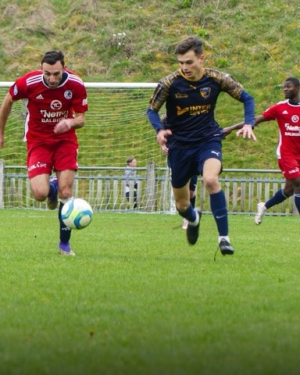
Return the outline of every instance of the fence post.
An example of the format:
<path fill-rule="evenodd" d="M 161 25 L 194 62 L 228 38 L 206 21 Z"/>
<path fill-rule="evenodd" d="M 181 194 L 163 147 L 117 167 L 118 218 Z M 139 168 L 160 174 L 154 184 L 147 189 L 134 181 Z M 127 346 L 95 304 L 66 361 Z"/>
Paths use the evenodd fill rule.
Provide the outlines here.
<path fill-rule="evenodd" d="M 105 183 L 105 189 L 104 193 L 105 197 L 105 209 L 107 210 L 109 208 L 110 200 L 110 180 L 106 180 Z"/>
<path fill-rule="evenodd" d="M 117 180 L 113 180 L 113 209 L 115 209 L 118 203 L 119 191 L 119 181 Z"/>
<path fill-rule="evenodd" d="M 96 188 L 95 204 L 95 208 L 96 206 L 97 210 L 99 210 L 101 209 L 102 199 L 103 190 L 102 185 L 103 185 L 101 177 L 102 177 L 101 174 L 99 174 L 97 175 Z"/>
<path fill-rule="evenodd" d="M 3 208 L 4 208 L 4 161 L 2 160 L 0 160 L 0 209 Z"/>
<path fill-rule="evenodd" d="M 151 212 L 155 211 L 155 196 L 156 192 L 155 187 L 155 163 L 153 162 L 149 162 L 147 166 L 147 170 L 146 191 L 146 198 L 145 211 L 147 212 Z"/>

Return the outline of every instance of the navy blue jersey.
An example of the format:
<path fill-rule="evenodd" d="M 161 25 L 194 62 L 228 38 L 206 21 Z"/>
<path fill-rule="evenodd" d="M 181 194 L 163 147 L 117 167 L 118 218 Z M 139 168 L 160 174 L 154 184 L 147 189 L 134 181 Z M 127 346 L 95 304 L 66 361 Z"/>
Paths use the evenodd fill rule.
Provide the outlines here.
<path fill-rule="evenodd" d="M 244 90 L 242 85 L 230 75 L 216 70 L 205 68 L 203 77 L 198 81 L 191 81 L 183 76 L 180 69 L 167 76 L 160 80 L 150 100 L 150 106 L 153 110 L 158 112 L 164 104 L 166 105 L 167 127 L 172 131 L 172 135 L 168 140 L 168 147 L 187 148 L 210 139 L 220 140 L 224 138 L 224 134 L 222 129 L 218 124 L 214 116 L 215 109 L 218 97 L 221 92 L 226 92 L 235 99 L 241 101 L 241 96 Z"/>

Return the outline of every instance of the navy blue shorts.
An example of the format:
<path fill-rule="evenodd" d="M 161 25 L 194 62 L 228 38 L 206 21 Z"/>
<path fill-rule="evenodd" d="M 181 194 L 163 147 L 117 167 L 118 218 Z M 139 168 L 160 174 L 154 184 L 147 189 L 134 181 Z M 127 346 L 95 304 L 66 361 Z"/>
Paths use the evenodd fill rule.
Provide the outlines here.
<path fill-rule="evenodd" d="M 169 150 L 168 159 L 168 165 L 171 170 L 171 180 L 173 188 L 180 188 L 186 185 L 189 180 L 194 176 L 202 175 L 204 162 L 208 159 L 212 158 L 216 158 L 222 162 L 222 145 L 221 141 L 217 141 L 213 141 L 207 142 L 200 145 L 196 148 L 190 149 L 173 149 Z"/>
<path fill-rule="evenodd" d="M 189 187 L 190 191 L 195 191 L 196 189 L 198 176 L 197 175 L 193 175 L 191 178 Z"/>

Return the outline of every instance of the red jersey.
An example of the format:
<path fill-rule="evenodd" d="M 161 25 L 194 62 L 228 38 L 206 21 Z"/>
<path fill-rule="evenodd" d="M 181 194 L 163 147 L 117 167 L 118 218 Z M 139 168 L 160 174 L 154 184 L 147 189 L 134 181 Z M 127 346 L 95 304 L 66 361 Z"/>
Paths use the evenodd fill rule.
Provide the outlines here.
<path fill-rule="evenodd" d="M 287 100 L 276 103 L 261 114 L 266 118 L 272 120 L 276 120 L 278 124 L 279 130 L 279 139 L 276 153 L 278 158 L 280 158 L 284 155 L 292 155 L 300 157 L 300 104 L 292 104 Z"/>
<path fill-rule="evenodd" d="M 61 81 L 59 85 L 56 89 L 50 89 L 44 82 L 42 70 L 38 70 L 30 72 L 19 78 L 16 81 L 11 87 L 9 91 L 13 100 L 17 100 L 24 99 L 27 112 L 25 124 L 24 140 L 30 142 L 43 142 L 67 139 L 76 141 L 76 136 L 75 129 L 71 129 L 65 133 L 55 134 L 54 127 L 60 120 L 74 117 L 74 113 L 82 113 L 86 112 L 88 108 L 87 99 L 87 93 L 84 85 L 81 79 L 73 73 L 65 70 Z"/>

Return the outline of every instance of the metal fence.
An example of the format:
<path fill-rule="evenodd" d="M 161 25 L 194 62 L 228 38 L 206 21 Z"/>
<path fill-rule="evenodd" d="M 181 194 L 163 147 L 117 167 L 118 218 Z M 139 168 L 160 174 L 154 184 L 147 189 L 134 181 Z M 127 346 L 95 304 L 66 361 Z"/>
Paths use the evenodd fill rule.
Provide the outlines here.
<path fill-rule="evenodd" d="M 125 195 L 125 183 L 124 168 L 83 167 L 78 170 L 74 185 L 74 196 L 80 197 L 89 201 L 95 211 L 123 211 L 132 210 L 134 205 L 134 181 L 130 179 L 130 196 L 128 201 Z M 285 185 L 280 171 L 274 170 L 260 170 L 224 169 L 220 179 L 227 200 L 228 212 L 235 214 L 251 214 L 256 212 L 256 207 L 258 202 L 267 200 Z M 137 178 L 138 182 L 137 195 L 138 205 L 136 210 L 142 212 L 151 212 L 172 213 L 176 212 L 171 186 L 169 168 L 156 168 L 152 161 L 144 168 L 137 168 Z M 5 166 L 4 162 L 0 160 L 0 208 L 6 209 L 11 208 L 47 209 L 45 202 L 36 202 L 32 196 L 26 168 L 22 166 Z M 204 187 L 199 176 L 196 192 L 196 205 L 204 212 L 210 212 L 209 196 Z M 292 197 L 267 211 L 269 215 L 293 215 L 296 211 Z"/>

